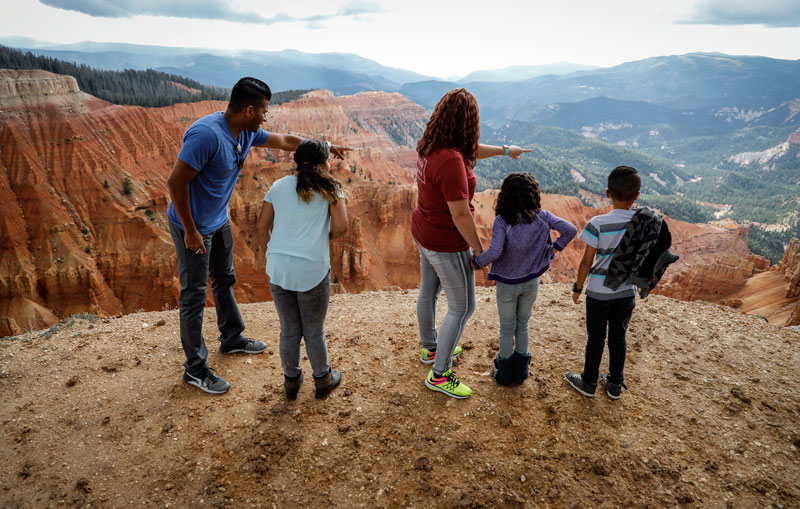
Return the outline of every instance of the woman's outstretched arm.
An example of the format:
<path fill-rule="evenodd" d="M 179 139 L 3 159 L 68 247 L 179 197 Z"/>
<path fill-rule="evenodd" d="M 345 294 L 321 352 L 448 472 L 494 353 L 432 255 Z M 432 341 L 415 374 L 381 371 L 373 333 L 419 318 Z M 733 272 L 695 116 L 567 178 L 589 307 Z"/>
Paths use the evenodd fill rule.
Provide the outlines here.
<path fill-rule="evenodd" d="M 500 156 L 505 155 L 505 150 L 503 146 L 498 146 L 479 144 L 478 148 L 477 159 L 483 159 L 495 156 Z M 514 145 L 510 145 L 508 148 L 508 156 L 514 159 L 518 159 L 521 154 L 531 152 L 533 149 L 524 149 Z"/>

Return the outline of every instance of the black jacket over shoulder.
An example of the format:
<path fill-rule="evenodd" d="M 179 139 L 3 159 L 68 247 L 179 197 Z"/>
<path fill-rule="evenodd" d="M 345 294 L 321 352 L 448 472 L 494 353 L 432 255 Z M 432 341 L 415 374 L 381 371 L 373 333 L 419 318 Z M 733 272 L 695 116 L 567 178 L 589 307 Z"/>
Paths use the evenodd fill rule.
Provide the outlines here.
<path fill-rule="evenodd" d="M 613 290 L 624 284 L 633 284 L 639 288 L 640 297 L 645 298 L 660 280 L 669 265 L 678 260 L 679 256 L 671 252 L 671 236 L 667 224 L 659 214 L 647 207 L 637 208 L 626 228 L 626 232 L 615 250 L 603 284 Z"/>

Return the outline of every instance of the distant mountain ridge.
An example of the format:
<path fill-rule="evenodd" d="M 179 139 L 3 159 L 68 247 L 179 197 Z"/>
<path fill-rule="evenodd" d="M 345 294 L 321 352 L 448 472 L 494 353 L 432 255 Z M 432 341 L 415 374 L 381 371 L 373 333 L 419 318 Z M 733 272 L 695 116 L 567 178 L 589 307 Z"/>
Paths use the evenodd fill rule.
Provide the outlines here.
<path fill-rule="evenodd" d="M 306 53 L 290 49 L 274 52 L 246 50 L 240 51 L 200 48 L 185 48 L 112 43 L 85 42 L 65 45 L 47 43 L 21 38 L 0 38 L 0 43 L 37 54 L 111 70 L 152 68 L 159 71 L 178 74 L 211 85 L 228 88 L 245 74 L 264 78 L 274 90 L 326 88 L 340 95 L 370 90 L 397 91 L 405 83 L 431 78 L 411 71 L 385 66 L 357 55 L 344 53 Z"/>
<path fill-rule="evenodd" d="M 573 72 L 599 69 L 599 66 L 579 64 L 568 62 L 556 62 L 556 63 L 537 65 L 519 65 L 509 66 L 497 69 L 474 71 L 463 77 L 457 78 L 451 78 L 446 81 L 455 81 L 461 83 L 484 82 L 519 81 L 549 74 L 558 75 L 569 74 Z"/>
<path fill-rule="evenodd" d="M 749 109 L 769 108 L 786 100 L 800 97 L 800 61 L 781 60 L 764 57 L 735 56 L 703 53 L 691 53 L 683 55 L 655 57 L 591 71 L 581 71 L 559 76 L 549 75 L 520 81 L 491 83 L 471 83 L 468 88 L 476 95 L 481 106 L 482 117 L 501 122 L 531 106 L 582 101 L 597 97 L 607 97 L 620 100 L 649 102 L 676 109 L 692 109 L 718 107 L 735 107 Z M 435 103 L 444 91 L 457 87 L 459 83 L 428 80 L 403 85 L 400 92 L 428 108 Z"/>

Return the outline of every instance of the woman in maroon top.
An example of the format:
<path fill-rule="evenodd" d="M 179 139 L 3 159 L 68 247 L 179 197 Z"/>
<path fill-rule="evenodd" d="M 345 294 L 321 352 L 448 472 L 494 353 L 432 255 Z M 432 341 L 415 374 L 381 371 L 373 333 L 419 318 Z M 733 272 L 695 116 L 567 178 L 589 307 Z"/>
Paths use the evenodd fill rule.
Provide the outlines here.
<path fill-rule="evenodd" d="M 418 157 L 417 168 L 418 202 L 412 216 L 411 233 L 419 246 L 421 279 L 417 307 L 417 311 L 422 347 L 421 362 L 433 365 L 426 379 L 426 386 L 456 398 L 467 398 L 472 391 L 457 379 L 451 368 L 453 357 L 460 355 L 462 350 L 458 343 L 468 319 L 475 309 L 474 273 L 470 265 L 471 256 L 481 254 L 483 250 L 472 215 L 473 207 L 471 203 L 477 183 L 473 170 L 476 160 L 493 156 L 506 155 L 516 159 L 523 153 L 531 151 L 514 146 L 492 146 L 479 144 L 479 111 L 474 95 L 461 87 L 446 93 L 436 106 L 417 146 Z M 448 311 L 437 333 L 435 322 L 436 301 L 443 288 L 447 297 Z"/>

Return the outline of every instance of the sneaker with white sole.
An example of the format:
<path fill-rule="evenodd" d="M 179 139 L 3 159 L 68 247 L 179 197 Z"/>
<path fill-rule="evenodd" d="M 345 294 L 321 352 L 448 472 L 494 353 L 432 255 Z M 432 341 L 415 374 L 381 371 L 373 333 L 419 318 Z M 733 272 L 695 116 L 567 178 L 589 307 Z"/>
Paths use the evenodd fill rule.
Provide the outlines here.
<path fill-rule="evenodd" d="M 422 352 L 420 357 L 420 361 L 424 364 L 433 364 L 435 360 L 436 353 L 435 349 L 422 348 Z M 462 346 L 456 346 L 452 356 L 453 360 L 454 359 L 462 354 L 463 350 Z"/>
<path fill-rule="evenodd" d="M 226 348 L 222 346 L 219 347 L 219 352 L 223 354 L 241 353 L 252 354 L 260 354 L 266 350 L 267 346 L 264 342 L 254 340 L 247 338 L 241 338 L 243 339 L 241 343 L 232 347 Z"/>
<path fill-rule="evenodd" d="M 576 373 L 569 371 L 564 375 L 566 380 L 572 388 L 573 388 L 578 392 L 586 397 L 593 398 L 596 390 L 596 384 L 592 385 L 586 384 L 583 379 L 581 374 Z"/>
<path fill-rule="evenodd" d="M 448 369 L 441 377 L 437 377 L 431 369 L 426 379 L 425 384 L 429 389 L 441 392 L 451 397 L 458 399 L 463 399 L 467 398 L 472 394 L 472 390 L 464 384 L 459 381 L 452 369 Z"/>
<path fill-rule="evenodd" d="M 610 374 L 606 373 L 601 375 L 600 382 L 605 386 L 607 394 L 610 398 L 615 400 L 620 398 L 622 388 L 628 389 L 624 382 L 620 384 L 616 384 L 610 381 Z"/>
<path fill-rule="evenodd" d="M 187 371 L 184 372 L 183 379 L 187 384 L 194 386 L 207 393 L 214 394 L 222 394 L 228 391 L 230 384 L 226 381 L 213 373 L 211 368 L 204 368 L 204 370 L 198 373 L 193 374 Z"/>

